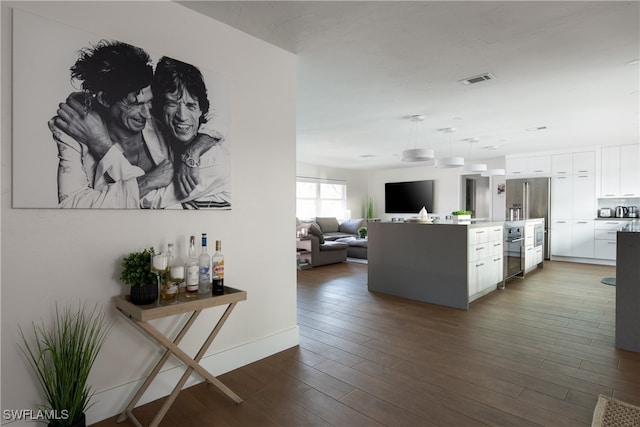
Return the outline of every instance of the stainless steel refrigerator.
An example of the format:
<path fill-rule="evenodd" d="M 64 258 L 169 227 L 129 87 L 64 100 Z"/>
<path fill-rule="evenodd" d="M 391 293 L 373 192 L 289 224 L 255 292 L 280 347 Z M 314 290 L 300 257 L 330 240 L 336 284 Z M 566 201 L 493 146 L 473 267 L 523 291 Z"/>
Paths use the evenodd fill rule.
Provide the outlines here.
<path fill-rule="evenodd" d="M 506 221 L 513 221 L 540 218 L 544 218 L 544 259 L 548 260 L 550 255 L 549 246 L 549 235 L 548 231 L 550 215 L 550 178 L 526 178 L 522 179 L 506 179 Z"/>

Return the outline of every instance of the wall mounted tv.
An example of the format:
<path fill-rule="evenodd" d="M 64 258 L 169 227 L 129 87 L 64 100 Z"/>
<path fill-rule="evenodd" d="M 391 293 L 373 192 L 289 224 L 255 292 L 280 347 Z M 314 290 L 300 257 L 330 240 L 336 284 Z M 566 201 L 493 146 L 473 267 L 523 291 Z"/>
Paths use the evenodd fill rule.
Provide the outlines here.
<path fill-rule="evenodd" d="M 433 213 L 433 206 L 434 184 L 434 180 L 422 180 L 424 181 L 395 182 L 385 183 L 385 213 L 413 213 L 417 214 L 424 206 L 429 213 Z"/>

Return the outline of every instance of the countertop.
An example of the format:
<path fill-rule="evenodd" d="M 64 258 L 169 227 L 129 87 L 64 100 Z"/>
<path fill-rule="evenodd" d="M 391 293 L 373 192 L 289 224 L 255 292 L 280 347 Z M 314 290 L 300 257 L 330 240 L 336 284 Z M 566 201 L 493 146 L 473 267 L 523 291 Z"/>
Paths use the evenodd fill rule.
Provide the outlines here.
<path fill-rule="evenodd" d="M 634 219 L 628 223 L 619 230 L 619 232 L 634 233 L 640 233 L 640 220 L 636 219 Z"/>

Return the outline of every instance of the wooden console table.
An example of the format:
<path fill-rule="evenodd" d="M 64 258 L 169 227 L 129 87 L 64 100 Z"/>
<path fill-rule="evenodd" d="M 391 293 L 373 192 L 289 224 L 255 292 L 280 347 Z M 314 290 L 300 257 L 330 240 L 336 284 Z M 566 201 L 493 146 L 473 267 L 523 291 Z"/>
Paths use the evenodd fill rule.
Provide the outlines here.
<path fill-rule="evenodd" d="M 117 418 L 117 422 L 121 422 L 129 418 L 138 426 L 143 426 L 131 412 L 172 354 L 187 365 L 185 372 L 175 387 L 149 425 L 151 427 L 157 427 L 193 371 L 197 372 L 236 403 L 241 403 L 243 400 L 199 364 L 200 361 L 239 301 L 246 300 L 246 291 L 224 286 L 224 295 L 214 296 L 199 296 L 195 299 L 185 299 L 181 293 L 178 303 L 164 305 L 160 302 L 139 306 L 130 302 L 129 296 L 119 296 L 115 298 L 116 307 L 125 317 L 167 350 L 152 371 L 121 415 Z M 193 359 L 177 346 L 186 334 L 204 308 L 227 305 L 226 309 Z M 192 312 L 187 322 L 173 340 L 169 339 L 148 322 L 150 320 Z"/>

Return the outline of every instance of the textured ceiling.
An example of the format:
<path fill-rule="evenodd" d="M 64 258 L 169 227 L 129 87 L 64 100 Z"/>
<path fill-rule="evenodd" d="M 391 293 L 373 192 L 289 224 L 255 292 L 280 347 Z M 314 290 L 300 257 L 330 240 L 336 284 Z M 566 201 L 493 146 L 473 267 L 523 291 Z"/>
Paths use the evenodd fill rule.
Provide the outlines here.
<path fill-rule="evenodd" d="M 297 158 L 300 162 L 354 169 L 412 166 L 400 161 L 401 150 L 415 146 L 435 149 L 437 156 L 456 155 L 479 159 L 527 152 L 589 146 L 639 143 L 639 65 L 627 63 L 640 58 L 640 2 L 584 2 L 580 1 L 504 2 L 375 2 L 349 1 L 345 2 L 195 1 L 181 4 L 298 55 L 297 84 Z M 484 73 L 492 73 L 495 79 L 465 87 L 458 80 Z M 426 118 L 417 128 L 407 117 L 418 113 Z M 437 129 L 454 127 L 457 131 L 448 135 Z M 477 144 L 465 142 L 470 138 L 478 139 Z"/>

